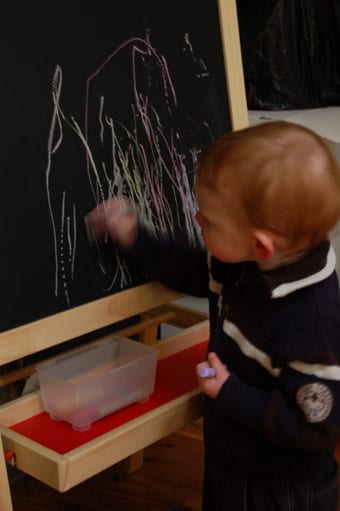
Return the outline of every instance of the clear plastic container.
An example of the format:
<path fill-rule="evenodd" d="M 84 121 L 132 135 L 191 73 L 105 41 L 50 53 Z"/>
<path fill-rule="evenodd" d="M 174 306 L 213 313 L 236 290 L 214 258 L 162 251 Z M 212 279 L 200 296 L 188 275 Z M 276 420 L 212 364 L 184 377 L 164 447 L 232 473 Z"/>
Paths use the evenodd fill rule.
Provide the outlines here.
<path fill-rule="evenodd" d="M 154 390 L 155 374 L 156 370 L 158 350 L 152 347 L 130 339 L 121 337 L 112 337 L 86 347 L 81 348 L 70 354 L 61 355 L 37 365 L 37 370 L 44 409 L 48 412 L 52 419 L 64 420 L 72 424 L 73 429 L 81 431 L 89 429 L 93 422 L 133 403 L 147 400 Z"/>

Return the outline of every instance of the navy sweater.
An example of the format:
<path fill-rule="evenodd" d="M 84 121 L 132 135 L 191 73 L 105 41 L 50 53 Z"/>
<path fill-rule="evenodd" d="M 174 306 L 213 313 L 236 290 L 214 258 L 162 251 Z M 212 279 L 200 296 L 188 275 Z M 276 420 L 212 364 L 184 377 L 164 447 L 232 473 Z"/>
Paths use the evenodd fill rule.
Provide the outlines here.
<path fill-rule="evenodd" d="M 196 296 L 209 296 L 210 318 L 210 332 L 209 351 L 215 351 L 231 373 L 215 400 L 204 397 L 204 429 L 207 460 L 223 469 L 232 469 L 242 473 L 269 476 L 310 473 L 323 477 L 332 465 L 334 447 L 340 436 L 340 306 L 338 282 L 335 270 L 335 254 L 328 242 L 324 242 L 296 263 L 272 271 L 262 272 L 254 262 L 231 264 L 223 263 L 201 251 L 183 247 L 167 241 L 154 240 L 141 228 L 138 240 L 127 256 L 133 264 L 141 264 L 150 278 L 159 280 L 172 289 Z"/>

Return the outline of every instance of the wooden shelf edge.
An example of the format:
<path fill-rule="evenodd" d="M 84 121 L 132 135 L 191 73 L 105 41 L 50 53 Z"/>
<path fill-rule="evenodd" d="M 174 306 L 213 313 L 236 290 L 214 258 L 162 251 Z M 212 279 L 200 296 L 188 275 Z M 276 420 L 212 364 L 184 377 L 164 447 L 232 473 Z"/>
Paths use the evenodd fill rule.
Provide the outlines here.
<path fill-rule="evenodd" d="M 0 333 L 0 359 L 2 364 L 10 362 L 71 339 L 142 313 L 149 309 L 168 303 L 184 296 L 167 288 L 156 282 L 151 282 L 115 294 L 44 318 Z"/>
<path fill-rule="evenodd" d="M 201 417 L 201 398 L 200 393 L 197 389 L 175 399 L 144 415 L 86 444 L 86 448 L 78 448 L 64 455 L 68 462 L 63 485 L 57 489 L 62 492 L 66 491 L 103 470 L 157 441 L 187 424 Z"/>

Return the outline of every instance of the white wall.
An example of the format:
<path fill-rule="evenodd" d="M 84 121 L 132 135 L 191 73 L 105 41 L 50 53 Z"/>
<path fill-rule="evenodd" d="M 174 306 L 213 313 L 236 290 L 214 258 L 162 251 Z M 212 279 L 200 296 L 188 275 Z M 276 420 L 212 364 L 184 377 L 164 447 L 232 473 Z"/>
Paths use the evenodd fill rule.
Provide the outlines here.
<path fill-rule="evenodd" d="M 331 234 L 331 241 L 334 248 L 336 254 L 337 262 L 336 267 L 339 278 L 340 276 L 340 221 L 337 226 Z M 340 165 L 340 143 L 330 141 L 326 139 L 326 140 L 333 152 L 339 163 Z"/>

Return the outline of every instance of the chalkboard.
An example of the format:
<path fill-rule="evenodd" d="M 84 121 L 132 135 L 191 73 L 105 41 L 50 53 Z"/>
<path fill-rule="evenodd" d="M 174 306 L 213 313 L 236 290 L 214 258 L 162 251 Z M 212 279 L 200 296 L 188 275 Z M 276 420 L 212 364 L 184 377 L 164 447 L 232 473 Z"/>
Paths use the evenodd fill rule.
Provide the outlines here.
<path fill-rule="evenodd" d="M 90 246 L 86 234 L 84 216 L 99 202 L 116 194 L 128 197 L 139 207 L 143 220 L 157 233 L 184 237 L 191 244 L 201 243 L 193 218 L 195 206 L 192 188 L 195 165 L 200 153 L 214 138 L 231 127 L 217 0 L 139 0 L 79 2 L 13 1 L 1 9 L 0 26 L 1 77 L 0 81 L 1 123 L 0 173 L 1 177 L 1 217 L 0 330 L 5 330 L 134 286 L 144 281 L 144 275 L 134 272 L 107 246 Z"/>

